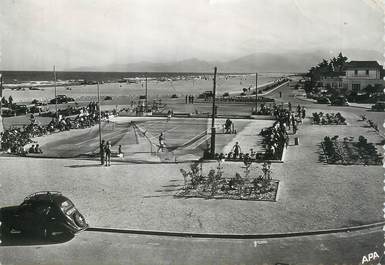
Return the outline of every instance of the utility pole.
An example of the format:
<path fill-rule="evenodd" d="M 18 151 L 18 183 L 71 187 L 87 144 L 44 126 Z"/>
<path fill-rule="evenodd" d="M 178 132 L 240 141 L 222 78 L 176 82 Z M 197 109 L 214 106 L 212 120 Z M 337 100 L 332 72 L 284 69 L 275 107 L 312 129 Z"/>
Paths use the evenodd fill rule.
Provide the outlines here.
<path fill-rule="evenodd" d="M 256 73 L 255 81 L 256 91 L 256 107 L 255 112 L 257 115 L 258 107 L 258 90 L 257 86 L 258 80 L 258 73 Z"/>
<path fill-rule="evenodd" d="M 147 115 L 148 102 L 148 98 L 147 100 L 148 95 L 147 82 L 147 73 L 145 73 L 145 111 Z"/>
<path fill-rule="evenodd" d="M 57 82 L 56 84 L 57 79 L 56 74 L 55 65 L 53 66 L 54 78 L 54 86 L 55 102 L 55 108 L 56 120 L 58 120 L 58 115 L 57 100 Z"/>
<path fill-rule="evenodd" d="M 2 114 L 2 106 L 3 92 L 2 94 L 3 88 L 3 78 L 1 72 L 0 74 L 0 133 L 4 132 L 3 131 L 3 127 Z M 0 137 L 0 150 L 1 148 L 1 135 Z"/>
<path fill-rule="evenodd" d="M 215 107 L 216 89 L 216 81 L 217 67 L 214 67 L 214 71 L 213 86 L 213 96 L 212 115 L 211 137 L 211 141 L 210 150 L 211 158 L 214 158 L 215 154 L 215 136 L 216 132 L 215 125 L 216 105 Z"/>
<path fill-rule="evenodd" d="M 101 111 L 100 96 L 99 81 L 97 84 L 97 90 L 98 106 L 98 117 L 99 125 L 98 123 L 99 129 L 99 140 L 100 154 L 102 160 L 103 153 L 104 151 L 102 149 L 102 139 L 101 122 Z"/>
<path fill-rule="evenodd" d="M 2 84 L 3 86 L 3 80 L 1 72 L 0 75 L 0 119 L 2 119 L 2 101 L 3 97 L 2 92 L 3 88 Z M 1 133 L 1 128 L 0 131 Z"/>

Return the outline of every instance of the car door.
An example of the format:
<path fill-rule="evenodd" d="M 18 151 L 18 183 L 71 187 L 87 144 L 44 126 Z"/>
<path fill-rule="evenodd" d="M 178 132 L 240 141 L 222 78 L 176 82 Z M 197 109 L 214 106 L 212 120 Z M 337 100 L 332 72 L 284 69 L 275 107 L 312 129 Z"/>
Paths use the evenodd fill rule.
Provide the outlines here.
<path fill-rule="evenodd" d="M 47 211 L 49 210 L 49 206 L 47 203 L 41 202 L 26 202 L 28 203 L 23 203 L 20 208 L 19 215 L 19 227 L 21 230 L 28 231 L 38 231 L 42 228 L 41 227 L 45 225 L 46 221 Z"/>

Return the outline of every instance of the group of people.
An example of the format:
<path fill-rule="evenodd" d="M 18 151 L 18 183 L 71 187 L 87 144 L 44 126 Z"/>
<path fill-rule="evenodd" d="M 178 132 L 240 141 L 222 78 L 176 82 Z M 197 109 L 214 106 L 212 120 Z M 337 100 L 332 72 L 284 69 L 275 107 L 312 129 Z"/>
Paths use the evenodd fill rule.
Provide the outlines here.
<path fill-rule="evenodd" d="M 30 119 L 30 124 L 25 125 L 21 128 L 12 128 L 5 130 L 0 134 L 1 142 L 1 149 L 13 154 L 24 155 L 28 153 L 24 150 L 24 146 L 33 142 L 31 138 L 42 136 L 57 131 L 61 131 L 89 127 L 97 123 L 99 118 L 97 114 L 98 108 L 97 103 L 91 101 L 88 106 L 79 108 L 79 114 L 73 119 L 60 115 L 56 118 L 54 116 L 47 126 L 37 123 L 37 121 L 32 113 Z M 102 119 L 108 116 L 107 112 L 102 112 Z"/>
<path fill-rule="evenodd" d="M 33 145 L 28 149 L 28 153 L 35 153 L 39 154 L 43 153 L 42 149 L 40 148 L 39 144 L 37 144 L 35 145 L 37 146 Z"/>
<path fill-rule="evenodd" d="M 226 119 L 224 126 L 225 133 L 228 134 L 232 134 L 234 131 L 234 126 L 233 122 L 229 119 Z"/>
<path fill-rule="evenodd" d="M 306 116 L 306 110 L 302 105 L 302 108 L 299 104 L 296 109 L 296 113 L 292 111 L 291 110 L 291 105 L 289 101 L 289 109 L 284 109 L 286 108 L 274 106 L 274 110 L 273 114 L 277 120 L 278 121 L 290 130 L 292 127 L 293 133 L 295 135 L 298 129 L 298 123 L 302 123 L 302 121 Z"/>
<path fill-rule="evenodd" d="M 289 142 L 289 137 L 286 128 L 285 123 L 281 121 L 277 120 L 274 124 L 274 125 L 266 129 L 262 129 L 260 133 L 261 136 L 263 136 L 263 141 L 262 141 L 265 146 L 266 151 L 265 154 L 265 159 L 280 159 L 279 155 L 280 156 L 285 146 L 287 147 Z"/>
<path fill-rule="evenodd" d="M 26 131 L 19 128 L 15 128 L 13 129 L 8 129 L 4 131 L 0 134 L 1 140 L 1 149 L 6 151 L 10 153 L 21 155 L 25 155 L 26 153 L 24 149 L 24 146 L 32 142 L 30 134 Z"/>
<path fill-rule="evenodd" d="M 99 153 L 100 155 L 101 165 L 109 166 L 111 165 L 111 161 L 112 147 L 111 141 L 108 141 L 102 140 L 100 144 L 100 149 Z M 123 155 L 122 151 L 122 147 L 120 144 L 118 147 L 118 156 L 122 157 Z"/>
<path fill-rule="evenodd" d="M 188 104 L 194 104 L 194 96 L 192 95 L 186 95 L 185 98 L 185 103 Z"/>

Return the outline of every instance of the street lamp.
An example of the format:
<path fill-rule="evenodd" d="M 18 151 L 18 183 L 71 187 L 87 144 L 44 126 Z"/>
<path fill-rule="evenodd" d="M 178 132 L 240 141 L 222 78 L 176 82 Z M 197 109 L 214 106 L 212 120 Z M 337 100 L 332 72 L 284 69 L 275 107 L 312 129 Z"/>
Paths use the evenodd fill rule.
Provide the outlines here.
<path fill-rule="evenodd" d="M 216 132 L 215 125 L 216 105 L 215 107 L 216 89 L 216 79 L 217 67 L 214 67 L 214 71 L 213 86 L 213 97 L 212 114 L 212 118 L 211 135 L 211 139 L 210 152 L 211 158 L 214 158 L 215 154 L 215 136 Z"/>

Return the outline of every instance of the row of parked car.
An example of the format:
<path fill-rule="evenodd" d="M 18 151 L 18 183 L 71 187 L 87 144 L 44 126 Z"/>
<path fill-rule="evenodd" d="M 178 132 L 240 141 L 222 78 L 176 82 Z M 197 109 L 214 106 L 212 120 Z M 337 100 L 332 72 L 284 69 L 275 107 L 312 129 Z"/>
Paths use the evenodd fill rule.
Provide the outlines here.
<path fill-rule="evenodd" d="M 348 106 L 350 105 L 346 98 L 342 96 L 338 97 L 334 97 L 332 101 L 327 97 L 321 97 L 317 99 L 317 103 L 322 104 L 329 104 L 333 106 Z"/>
<path fill-rule="evenodd" d="M 21 115 L 25 115 L 29 113 L 43 113 L 48 111 L 47 103 L 42 102 L 38 100 L 34 99 L 31 103 L 32 104 L 16 104 L 11 108 L 2 107 L 2 116 L 5 117 L 9 117 Z M 57 95 L 57 97 L 49 101 L 49 104 L 64 104 L 75 101 L 74 99 L 65 95 Z"/>
<path fill-rule="evenodd" d="M 346 98 L 342 96 L 341 97 L 337 97 L 332 100 L 332 101 L 327 97 L 321 97 L 317 99 L 317 103 L 322 104 L 329 104 L 333 106 L 348 106 L 350 105 Z M 385 101 L 378 101 L 378 102 L 371 106 L 371 110 L 374 111 L 385 111 Z"/>

